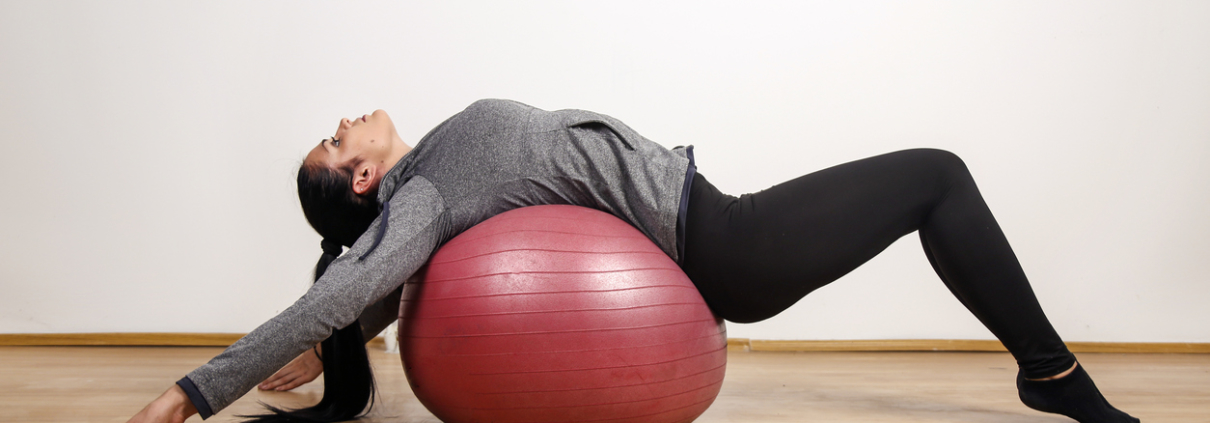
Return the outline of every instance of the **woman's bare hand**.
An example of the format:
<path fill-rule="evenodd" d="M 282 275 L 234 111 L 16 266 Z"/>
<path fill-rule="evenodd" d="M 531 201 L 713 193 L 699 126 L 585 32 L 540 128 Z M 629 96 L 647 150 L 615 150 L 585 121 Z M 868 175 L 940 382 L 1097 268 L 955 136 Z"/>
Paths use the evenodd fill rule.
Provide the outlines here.
<path fill-rule="evenodd" d="M 198 412 L 183 390 L 178 386 L 174 384 L 171 388 L 130 419 L 127 423 L 182 423 L 189 417 Z"/>
<path fill-rule="evenodd" d="M 258 389 L 282 391 L 290 390 L 316 379 L 323 372 L 323 363 L 313 351 L 307 351 L 292 361 L 265 381 L 258 385 Z"/>

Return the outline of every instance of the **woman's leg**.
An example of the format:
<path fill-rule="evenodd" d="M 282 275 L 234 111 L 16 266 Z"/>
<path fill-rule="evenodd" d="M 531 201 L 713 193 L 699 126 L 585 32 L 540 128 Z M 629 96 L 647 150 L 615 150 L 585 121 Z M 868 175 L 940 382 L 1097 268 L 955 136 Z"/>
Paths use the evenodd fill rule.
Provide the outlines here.
<path fill-rule="evenodd" d="M 947 288 L 1012 352 L 1025 378 L 1036 379 L 1057 375 L 1072 368 L 1076 361 L 1047 320 L 1015 256 L 963 162 L 953 154 L 938 150 L 908 150 L 847 163 L 797 178 L 757 193 L 734 197 L 720 193 L 700 175 L 693 181 L 686 224 L 684 269 L 719 316 L 738 322 L 760 321 L 781 312 L 812 291 L 835 280 L 877 255 L 898 238 L 918 230 L 928 258 Z"/>

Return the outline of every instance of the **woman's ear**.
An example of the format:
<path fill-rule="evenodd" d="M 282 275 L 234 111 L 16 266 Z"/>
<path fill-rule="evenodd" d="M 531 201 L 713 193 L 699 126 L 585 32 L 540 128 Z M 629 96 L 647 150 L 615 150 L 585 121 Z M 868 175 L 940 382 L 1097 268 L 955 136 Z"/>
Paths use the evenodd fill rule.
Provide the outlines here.
<path fill-rule="evenodd" d="M 370 193 L 376 189 L 380 180 L 380 176 L 377 168 L 369 163 L 364 162 L 355 168 L 355 172 L 352 179 L 352 188 L 355 194 L 360 195 L 365 195 Z"/>

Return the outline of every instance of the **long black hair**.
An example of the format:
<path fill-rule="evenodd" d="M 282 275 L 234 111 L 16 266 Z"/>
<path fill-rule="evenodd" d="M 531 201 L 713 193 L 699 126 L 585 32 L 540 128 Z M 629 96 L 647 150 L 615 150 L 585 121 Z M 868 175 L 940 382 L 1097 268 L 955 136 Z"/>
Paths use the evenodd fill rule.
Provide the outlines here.
<path fill-rule="evenodd" d="M 322 344 L 322 357 L 324 376 L 323 398 L 315 406 L 294 410 L 283 409 L 264 404 L 273 413 L 249 416 L 249 422 L 289 422 L 326 423 L 356 419 L 372 408 L 374 399 L 374 381 L 365 346 L 365 340 L 358 320 L 349 325 L 334 331 Z M 316 282 L 342 251 L 342 246 L 351 246 L 379 214 L 373 195 L 360 196 L 352 192 L 353 166 L 336 168 L 304 163 L 298 171 L 298 191 L 304 214 L 309 223 L 324 239 L 321 244 L 323 252 L 316 266 L 314 277 Z"/>
<path fill-rule="evenodd" d="M 379 213 L 374 193 L 358 195 L 352 191 L 352 181 L 355 163 L 336 168 L 312 163 L 304 163 L 300 168 L 298 174 L 298 193 L 304 214 L 308 222 L 326 241 L 345 246 L 351 246 L 369 226 Z"/>

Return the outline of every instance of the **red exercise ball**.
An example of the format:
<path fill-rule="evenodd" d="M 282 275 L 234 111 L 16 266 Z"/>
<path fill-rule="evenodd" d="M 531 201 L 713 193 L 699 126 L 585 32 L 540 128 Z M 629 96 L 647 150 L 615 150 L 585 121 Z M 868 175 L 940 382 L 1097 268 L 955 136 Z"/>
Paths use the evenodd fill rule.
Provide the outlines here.
<path fill-rule="evenodd" d="M 446 423 L 493 422 L 690 422 L 702 414 L 717 396 L 725 373 L 726 340 L 724 323 L 710 312 L 696 288 L 674 262 L 637 229 L 605 212 L 574 206 L 534 206 L 509 211 L 486 220 L 449 241 L 431 259 L 421 283 L 405 285 L 399 328 L 400 349 L 408 379 L 415 395 L 432 413 Z"/>

